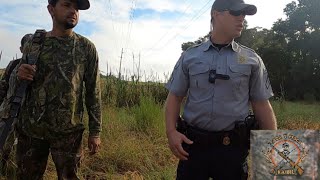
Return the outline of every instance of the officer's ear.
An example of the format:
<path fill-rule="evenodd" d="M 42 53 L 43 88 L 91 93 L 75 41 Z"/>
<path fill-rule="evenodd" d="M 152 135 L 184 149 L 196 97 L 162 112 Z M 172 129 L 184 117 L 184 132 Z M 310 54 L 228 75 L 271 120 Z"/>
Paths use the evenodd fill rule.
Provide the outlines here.
<path fill-rule="evenodd" d="M 47 4 L 47 7 L 48 11 L 52 18 L 54 17 L 54 7 L 53 6 L 49 4 L 48 6 Z"/>
<path fill-rule="evenodd" d="M 221 12 L 214 10 L 212 14 L 211 23 L 214 24 L 214 22 L 219 21 L 220 21 L 220 17 L 224 15 L 224 11 Z"/>
<path fill-rule="evenodd" d="M 215 10 L 214 10 L 212 14 L 212 19 L 216 19 L 220 14 L 222 12 L 219 12 Z"/>
<path fill-rule="evenodd" d="M 224 11 L 220 11 L 215 10 L 214 9 L 213 16 L 215 19 L 221 17 L 221 16 L 225 16 L 227 11 L 226 10 Z"/>

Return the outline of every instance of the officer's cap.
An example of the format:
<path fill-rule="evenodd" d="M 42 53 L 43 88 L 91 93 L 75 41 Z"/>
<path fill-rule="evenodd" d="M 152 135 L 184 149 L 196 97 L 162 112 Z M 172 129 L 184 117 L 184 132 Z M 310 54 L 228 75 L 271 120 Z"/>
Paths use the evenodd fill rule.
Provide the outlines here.
<path fill-rule="evenodd" d="M 78 8 L 80 10 L 86 10 L 90 8 L 90 4 L 89 0 L 77 0 Z M 51 4 L 52 4 L 56 1 L 59 1 L 57 0 L 48 0 L 48 3 Z"/>
<path fill-rule="evenodd" d="M 214 10 L 219 11 L 242 11 L 246 14 L 244 15 L 252 15 L 256 14 L 257 10 L 257 8 L 255 5 L 247 4 L 242 0 L 215 0 L 215 1 L 212 6 L 211 13 L 212 14 Z"/>

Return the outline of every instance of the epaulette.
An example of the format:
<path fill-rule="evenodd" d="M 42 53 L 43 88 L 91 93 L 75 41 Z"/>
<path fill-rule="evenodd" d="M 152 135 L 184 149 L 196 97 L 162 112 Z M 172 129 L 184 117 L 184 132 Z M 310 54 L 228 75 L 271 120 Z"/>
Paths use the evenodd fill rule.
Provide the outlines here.
<path fill-rule="evenodd" d="M 187 51 L 194 48 L 201 46 L 203 43 L 204 42 L 197 44 L 196 44 L 192 46 L 191 46 L 184 51 Z"/>
<path fill-rule="evenodd" d="M 248 47 L 237 42 L 237 43 L 240 47 L 248 50 L 254 52 L 252 53 L 256 53 L 255 50 L 252 49 Z"/>

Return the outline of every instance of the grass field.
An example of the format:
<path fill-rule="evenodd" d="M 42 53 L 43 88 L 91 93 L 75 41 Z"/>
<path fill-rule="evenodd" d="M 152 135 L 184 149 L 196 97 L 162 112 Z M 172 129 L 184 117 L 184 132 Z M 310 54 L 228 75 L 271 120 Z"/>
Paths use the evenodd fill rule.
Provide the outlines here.
<path fill-rule="evenodd" d="M 102 136 L 102 140 L 103 146 L 100 152 L 95 156 L 90 156 L 86 153 L 80 170 L 80 174 L 87 179 L 132 179 L 136 180 L 143 179 L 148 179 L 152 180 L 157 179 L 165 180 L 174 179 L 176 166 L 178 161 L 170 152 L 167 146 L 167 142 L 164 129 L 164 121 L 162 105 L 156 104 L 151 99 L 145 98 L 142 102 L 140 107 L 124 108 L 105 107 L 104 112 L 104 130 Z M 320 129 L 320 104 L 309 104 L 289 102 L 272 102 L 277 117 L 279 129 Z M 50 162 L 46 175 L 46 179 L 55 179 L 54 168 Z M 143 126 L 140 121 L 149 121 L 148 126 Z"/>
<path fill-rule="evenodd" d="M 315 103 L 311 104 L 302 102 L 272 102 L 272 105 L 274 109 L 277 118 L 278 124 L 278 128 L 281 129 L 289 129 L 287 130 L 296 129 L 320 129 L 320 103 Z"/>
<path fill-rule="evenodd" d="M 110 79 L 102 82 L 102 97 L 105 104 L 103 107 L 103 131 L 101 135 L 102 142 L 102 146 L 99 153 L 93 156 L 88 156 L 87 143 L 87 138 L 88 132 L 86 131 L 83 142 L 84 156 L 79 173 L 82 179 L 112 179 L 138 180 L 142 179 L 159 180 L 169 180 L 174 179 L 178 160 L 172 155 L 167 145 L 167 140 L 165 134 L 163 103 L 167 93 L 162 84 L 158 83 L 149 83 L 121 82 L 114 79 Z M 320 103 L 309 104 L 301 102 L 296 102 L 274 101 L 272 102 L 278 121 L 278 129 L 320 129 Z M 57 178 L 54 166 L 50 159 L 44 178 L 49 180 Z M 15 166 L 14 163 L 10 163 L 11 169 Z M 10 171 L 11 177 L 15 175 Z"/>

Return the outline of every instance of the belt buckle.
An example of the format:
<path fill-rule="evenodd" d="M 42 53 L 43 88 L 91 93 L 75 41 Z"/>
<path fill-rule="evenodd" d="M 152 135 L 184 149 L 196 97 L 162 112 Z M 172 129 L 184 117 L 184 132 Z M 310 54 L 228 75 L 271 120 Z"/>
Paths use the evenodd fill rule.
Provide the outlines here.
<path fill-rule="evenodd" d="M 228 145 L 231 143 L 230 137 L 228 136 L 224 136 L 223 139 L 223 145 L 227 146 Z"/>

